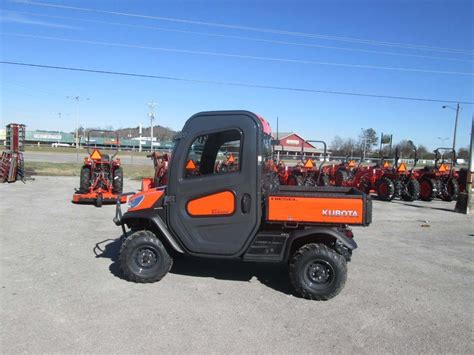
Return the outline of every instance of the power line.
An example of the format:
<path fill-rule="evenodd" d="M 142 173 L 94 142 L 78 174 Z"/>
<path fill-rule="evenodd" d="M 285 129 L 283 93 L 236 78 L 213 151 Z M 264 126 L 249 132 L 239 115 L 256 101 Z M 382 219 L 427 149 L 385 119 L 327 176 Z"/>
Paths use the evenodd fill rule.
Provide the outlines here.
<path fill-rule="evenodd" d="M 12 65 L 48 69 L 52 69 L 69 71 L 111 75 L 145 78 L 167 80 L 185 82 L 204 84 L 219 85 L 265 89 L 302 92 L 339 95 L 340 95 L 388 99 L 444 103 L 474 104 L 474 102 L 442 99 L 424 98 L 401 96 L 382 95 L 353 92 L 344 92 L 340 91 L 324 90 L 301 88 L 276 86 L 256 84 L 221 81 L 216 81 L 193 79 L 146 74 L 100 70 L 81 68 L 58 66 L 8 61 L 0 61 L 0 64 Z"/>
<path fill-rule="evenodd" d="M 169 52 L 180 53 L 203 55 L 225 57 L 230 58 L 247 59 L 263 61 L 267 61 L 315 65 L 322 65 L 366 69 L 389 70 L 395 71 L 428 73 L 435 74 L 446 74 L 453 75 L 474 76 L 474 73 L 470 72 L 441 71 L 415 68 L 390 67 L 344 63 L 326 62 L 297 59 L 292 59 L 272 57 L 253 56 L 237 54 L 214 52 L 189 50 L 185 49 L 179 49 L 160 47 L 155 47 L 138 45 L 82 40 L 44 36 L 30 35 L 25 34 L 0 32 L 0 34 L 21 37 L 50 40 L 106 46 L 153 50 Z"/>
<path fill-rule="evenodd" d="M 448 57 L 440 57 L 417 54 L 390 52 L 383 51 L 344 47 L 320 45 L 309 43 L 303 43 L 257 38 L 242 36 L 228 35 L 186 30 L 182 30 L 153 26 L 130 24 L 125 23 L 96 20 L 64 16 L 47 15 L 20 11 L 9 11 L 9 12 L 47 18 L 71 20 L 92 23 L 101 24 L 124 27 L 146 29 L 161 31 L 195 35 L 212 37 L 233 39 L 275 44 L 297 46 L 311 48 L 315 48 L 330 49 L 357 52 L 376 54 L 398 56 L 402 56 L 429 59 L 448 61 L 472 62 L 474 60 Z"/>
<path fill-rule="evenodd" d="M 176 18 L 158 16 L 154 16 L 138 14 L 122 12 L 101 10 L 89 8 L 71 6 L 22 0 L 13 2 L 29 5 L 64 9 L 97 13 L 148 19 L 205 26 L 250 31 L 283 35 L 323 39 L 328 40 L 341 41 L 364 44 L 387 46 L 411 49 L 424 50 L 443 52 L 469 54 L 474 54 L 474 50 L 439 47 L 392 42 L 347 37 L 333 36 L 318 34 L 281 30 L 265 28 L 226 24 L 200 21 L 196 21 Z"/>

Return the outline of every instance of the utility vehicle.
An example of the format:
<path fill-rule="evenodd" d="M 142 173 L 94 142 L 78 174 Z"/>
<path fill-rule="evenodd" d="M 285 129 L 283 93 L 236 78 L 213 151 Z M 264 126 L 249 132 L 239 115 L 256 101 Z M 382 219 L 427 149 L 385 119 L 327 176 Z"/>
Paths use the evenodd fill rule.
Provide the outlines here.
<path fill-rule="evenodd" d="M 240 259 L 247 262 L 287 263 L 290 281 L 297 294 L 309 299 L 326 300 L 338 294 L 344 286 L 347 275 L 347 263 L 357 246 L 349 225 L 368 226 L 371 222 L 372 210 L 370 197 L 354 188 L 295 186 L 280 186 L 275 167 L 270 126 L 263 118 L 247 111 L 217 111 L 198 113 L 190 118 L 175 139 L 175 146 L 169 166 L 167 184 L 136 193 L 127 193 L 120 196 L 130 195 L 128 211 L 123 214 L 118 200 L 114 222 L 124 230 L 119 258 L 120 267 L 128 280 L 141 283 L 155 282 L 163 278 L 172 267 L 173 257 L 183 253 L 194 256 L 228 259 Z M 223 163 L 218 159 L 227 159 L 230 153 L 233 157 L 233 169 L 216 169 Z"/>

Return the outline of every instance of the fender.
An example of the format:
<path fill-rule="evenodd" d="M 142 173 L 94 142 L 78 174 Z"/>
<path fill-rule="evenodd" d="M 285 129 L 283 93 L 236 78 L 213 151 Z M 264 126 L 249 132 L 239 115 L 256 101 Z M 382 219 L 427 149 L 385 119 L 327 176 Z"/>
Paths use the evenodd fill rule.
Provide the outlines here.
<path fill-rule="evenodd" d="M 180 253 L 184 254 L 184 251 L 175 239 L 171 234 L 163 220 L 155 211 L 151 213 L 146 210 L 138 211 L 126 212 L 119 221 L 123 228 L 125 224 L 129 225 L 133 225 L 133 221 L 139 220 L 146 221 L 150 224 L 149 225 L 154 227 L 161 232 L 162 236 L 164 237 L 174 250 Z"/>
<path fill-rule="evenodd" d="M 339 241 L 341 244 L 350 250 L 353 250 L 357 248 L 357 243 L 353 239 L 348 237 L 343 233 L 339 231 L 336 227 L 317 226 L 301 230 L 297 230 L 292 232 L 286 243 L 285 251 L 284 256 L 284 260 L 288 260 L 290 256 L 290 252 L 292 244 L 297 240 L 303 237 L 314 235 L 322 235 L 332 237 Z"/>

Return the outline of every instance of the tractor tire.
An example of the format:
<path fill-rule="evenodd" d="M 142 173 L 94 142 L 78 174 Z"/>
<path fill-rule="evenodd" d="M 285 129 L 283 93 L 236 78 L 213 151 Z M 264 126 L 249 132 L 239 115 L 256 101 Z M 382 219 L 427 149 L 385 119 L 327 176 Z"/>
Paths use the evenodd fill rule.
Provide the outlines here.
<path fill-rule="evenodd" d="M 420 183 L 420 199 L 424 201 L 431 201 L 438 196 L 438 185 L 435 179 L 427 178 L 423 179 Z"/>
<path fill-rule="evenodd" d="M 96 199 L 95 204 L 95 206 L 99 208 L 103 206 L 103 198 L 101 194 L 99 194 Z"/>
<path fill-rule="evenodd" d="M 89 191 L 90 183 L 90 168 L 86 166 L 84 166 L 81 168 L 80 177 L 80 182 L 79 193 L 86 193 Z"/>
<path fill-rule="evenodd" d="M 390 178 L 386 177 L 382 177 L 378 183 L 377 186 L 377 195 L 381 200 L 386 201 L 391 201 L 395 196 L 395 185 L 393 181 Z"/>
<path fill-rule="evenodd" d="M 117 167 L 119 168 L 115 169 L 113 177 L 113 193 L 116 194 L 121 194 L 123 191 L 123 170 L 121 167 Z"/>
<path fill-rule="evenodd" d="M 297 186 L 304 186 L 305 184 L 303 176 L 299 175 L 298 175 L 294 178 L 296 178 Z"/>
<path fill-rule="evenodd" d="M 126 279 L 138 283 L 150 283 L 159 281 L 168 273 L 172 266 L 173 260 L 160 240 L 150 231 L 142 230 L 134 233 L 127 237 L 123 242 L 120 250 L 119 261 L 120 267 Z"/>
<path fill-rule="evenodd" d="M 342 186 L 344 182 L 348 180 L 348 173 L 344 170 L 340 169 L 342 170 L 337 170 L 335 174 L 335 186 Z"/>
<path fill-rule="evenodd" d="M 414 179 L 409 179 L 406 186 L 403 190 L 401 197 L 404 201 L 412 202 L 418 199 L 420 195 L 420 185 L 418 181 Z"/>
<path fill-rule="evenodd" d="M 318 186 L 329 186 L 330 184 L 330 177 L 328 173 L 324 172 L 322 172 L 319 176 Z"/>
<path fill-rule="evenodd" d="M 442 188 L 441 199 L 444 201 L 450 202 L 457 199 L 457 196 L 459 192 L 459 185 L 456 179 L 452 178 L 451 178 L 449 179 L 448 179 L 443 189 Z"/>
<path fill-rule="evenodd" d="M 361 181 L 358 186 L 358 190 L 365 193 L 365 194 L 369 195 L 370 193 L 371 188 L 370 187 L 370 183 L 366 181 Z"/>
<path fill-rule="evenodd" d="M 289 275 L 290 281 L 296 293 L 304 298 L 314 300 L 328 300 L 336 296 L 344 287 L 347 277 L 347 266 L 346 259 L 341 255 L 323 244 L 310 243 L 303 246 L 294 253 L 289 265 Z"/>

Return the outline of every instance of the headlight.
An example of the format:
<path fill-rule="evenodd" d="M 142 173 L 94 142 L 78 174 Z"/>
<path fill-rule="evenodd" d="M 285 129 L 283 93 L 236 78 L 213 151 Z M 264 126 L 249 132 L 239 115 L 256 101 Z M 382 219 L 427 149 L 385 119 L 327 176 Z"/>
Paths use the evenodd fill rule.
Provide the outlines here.
<path fill-rule="evenodd" d="M 134 197 L 129 200 L 128 205 L 129 208 L 136 208 L 144 199 L 144 195 L 139 195 L 141 196 Z"/>

